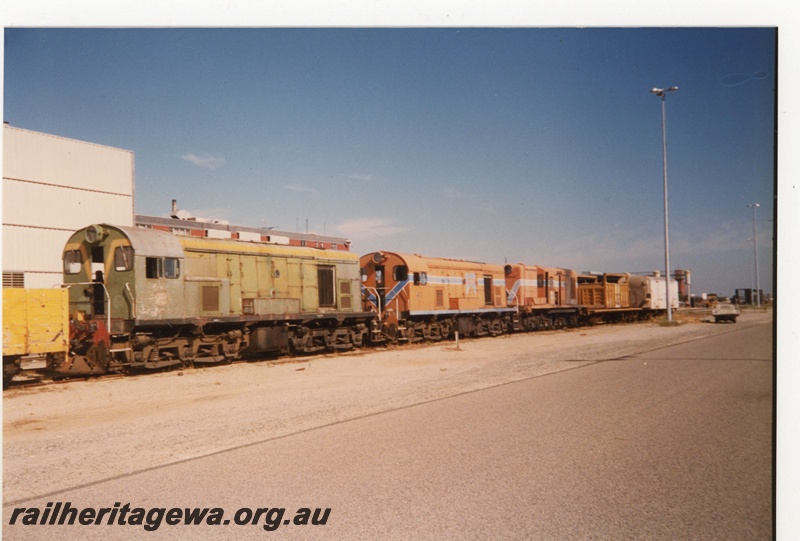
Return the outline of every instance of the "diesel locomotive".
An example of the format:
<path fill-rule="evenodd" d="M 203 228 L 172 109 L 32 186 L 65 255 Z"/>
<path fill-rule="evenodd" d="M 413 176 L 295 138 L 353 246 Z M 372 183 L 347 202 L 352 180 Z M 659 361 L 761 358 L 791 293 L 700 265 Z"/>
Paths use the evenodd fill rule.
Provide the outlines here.
<path fill-rule="evenodd" d="M 164 231 L 102 224 L 84 228 L 71 235 L 63 251 L 64 287 L 68 288 L 71 318 L 70 355 L 48 364 L 48 371 L 57 375 L 80 375 L 179 365 L 228 362 L 249 353 L 301 353 L 361 347 L 375 313 L 361 311 L 358 256 L 347 251 L 288 246 L 270 243 L 177 236 Z"/>
<path fill-rule="evenodd" d="M 374 336 L 384 335 L 388 340 L 415 341 L 448 339 L 457 331 L 462 336 L 475 336 L 496 335 L 508 332 L 515 309 L 506 304 L 506 285 L 503 266 L 382 251 L 361 256 L 362 285 L 364 308 L 379 313 L 380 330 Z"/>

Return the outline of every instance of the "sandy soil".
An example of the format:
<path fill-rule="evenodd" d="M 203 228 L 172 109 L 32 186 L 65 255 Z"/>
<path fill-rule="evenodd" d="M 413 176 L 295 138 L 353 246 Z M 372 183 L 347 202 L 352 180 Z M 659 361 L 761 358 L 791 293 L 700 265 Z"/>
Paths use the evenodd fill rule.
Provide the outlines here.
<path fill-rule="evenodd" d="M 736 325 L 716 325 L 697 320 L 671 327 L 651 323 L 605 326 L 462 341 L 457 350 L 454 343 L 395 348 L 310 357 L 290 361 L 237 363 L 233 365 L 129 377 L 75 381 L 31 388 L 13 388 L 3 393 L 3 497 L 6 504 L 177 461 L 197 457 L 330 424 L 502 384 L 609 360 L 772 320 L 771 311 L 745 312 Z"/>

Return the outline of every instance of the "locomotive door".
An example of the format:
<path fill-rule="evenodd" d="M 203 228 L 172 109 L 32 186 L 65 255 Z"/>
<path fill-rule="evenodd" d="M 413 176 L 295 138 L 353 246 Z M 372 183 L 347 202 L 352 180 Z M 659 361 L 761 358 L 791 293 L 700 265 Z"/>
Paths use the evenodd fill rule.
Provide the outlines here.
<path fill-rule="evenodd" d="M 492 275 L 483 275 L 484 299 L 484 305 L 493 305 Z"/>
<path fill-rule="evenodd" d="M 562 305 L 564 283 L 563 276 L 560 272 L 555 275 L 556 282 L 553 303 L 555 305 Z"/>
<path fill-rule="evenodd" d="M 229 313 L 242 314 L 242 272 L 240 259 L 240 255 L 230 254 L 226 254 L 224 258 L 226 264 L 223 275 L 228 277 L 229 281 L 230 303 L 229 307 L 223 310 L 223 316 Z"/>
<path fill-rule="evenodd" d="M 103 285 L 104 281 L 105 259 L 103 246 L 93 246 L 91 249 L 91 259 L 92 281 L 96 284 L 92 286 L 92 306 L 94 315 L 105 315 L 105 290 Z"/>
<path fill-rule="evenodd" d="M 380 307 L 381 311 L 386 310 L 385 301 L 385 292 L 386 286 L 385 273 L 385 269 L 384 265 L 375 265 L 375 285 L 380 302 Z"/>
<path fill-rule="evenodd" d="M 546 304 L 551 304 L 552 302 L 550 296 L 550 285 L 551 285 L 549 272 L 545 272 L 544 277 L 544 295 Z"/>

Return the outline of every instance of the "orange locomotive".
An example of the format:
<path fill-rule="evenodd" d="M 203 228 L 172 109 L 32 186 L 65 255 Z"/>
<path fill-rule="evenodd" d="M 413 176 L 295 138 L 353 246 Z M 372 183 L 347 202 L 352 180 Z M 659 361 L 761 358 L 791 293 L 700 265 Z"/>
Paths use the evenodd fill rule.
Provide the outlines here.
<path fill-rule="evenodd" d="M 509 306 L 518 308 L 518 322 L 513 329 L 527 331 L 558 328 L 578 325 L 582 309 L 578 301 L 577 271 L 567 269 L 526 265 L 519 263 L 505 266 L 506 288 L 508 292 L 507 301 Z"/>
<path fill-rule="evenodd" d="M 362 288 L 364 310 L 376 311 L 380 316 L 373 324 L 372 340 L 377 341 L 384 339 L 414 342 L 424 340 L 448 339 L 456 332 L 463 336 L 498 335 L 509 331 L 514 326 L 516 309 L 508 306 L 504 268 L 498 265 L 389 252 L 375 252 L 361 256 Z"/>

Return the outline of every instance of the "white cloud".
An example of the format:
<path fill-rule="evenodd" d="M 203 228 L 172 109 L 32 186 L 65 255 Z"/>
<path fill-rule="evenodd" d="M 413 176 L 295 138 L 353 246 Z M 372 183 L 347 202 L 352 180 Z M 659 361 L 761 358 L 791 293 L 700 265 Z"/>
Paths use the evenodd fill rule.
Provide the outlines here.
<path fill-rule="evenodd" d="M 225 158 L 208 156 L 199 156 L 191 153 L 180 156 L 182 159 L 200 167 L 210 169 L 215 169 L 223 166 L 226 162 Z"/>
<path fill-rule="evenodd" d="M 381 237 L 388 237 L 408 232 L 410 228 L 401 225 L 397 225 L 385 218 L 359 218 L 344 221 L 335 226 L 336 231 L 341 235 L 353 239 L 374 238 Z"/>

